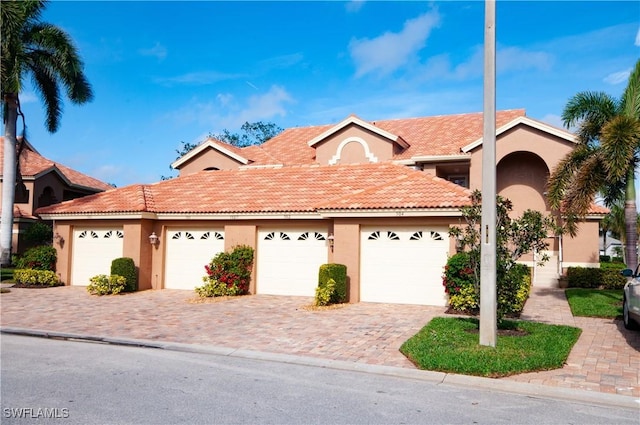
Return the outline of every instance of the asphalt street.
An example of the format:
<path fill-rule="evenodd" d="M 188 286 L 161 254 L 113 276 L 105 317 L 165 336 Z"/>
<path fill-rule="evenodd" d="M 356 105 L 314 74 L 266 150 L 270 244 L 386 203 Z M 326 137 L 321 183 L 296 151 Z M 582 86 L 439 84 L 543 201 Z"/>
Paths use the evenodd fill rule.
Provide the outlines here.
<path fill-rule="evenodd" d="M 0 343 L 1 357 L 1 403 L 3 424 L 53 423 L 79 424 L 351 424 L 639 424 L 639 410 L 515 394 L 361 371 L 337 370 L 331 368 L 229 356 L 62 340 L 57 340 L 2 334 Z"/>

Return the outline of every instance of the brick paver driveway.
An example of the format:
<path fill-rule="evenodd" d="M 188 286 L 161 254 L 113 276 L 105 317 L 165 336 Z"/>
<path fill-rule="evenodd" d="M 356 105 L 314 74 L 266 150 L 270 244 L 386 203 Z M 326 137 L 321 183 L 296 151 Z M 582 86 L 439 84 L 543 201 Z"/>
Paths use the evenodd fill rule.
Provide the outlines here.
<path fill-rule="evenodd" d="M 434 316 L 444 312 L 444 307 L 360 303 L 344 305 L 337 309 L 314 311 L 306 309 L 312 302 L 312 298 L 257 295 L 226 299 L 210 303 L 190 303 L 195 297 L 193 292 L 177 290 L 143 291 L 124 295 L 99 297 L 89 295 L 84 287 L 58 287 L 42 289 L 10 288 L 12 292 L 1 295 L 1 326 L 92 335 L 213 345 L 223 347 L 319 357 L 334 360 L 341 360 L 402 367 L 414 367 L 398 350 L 401 344 L 420 329 Z"/>

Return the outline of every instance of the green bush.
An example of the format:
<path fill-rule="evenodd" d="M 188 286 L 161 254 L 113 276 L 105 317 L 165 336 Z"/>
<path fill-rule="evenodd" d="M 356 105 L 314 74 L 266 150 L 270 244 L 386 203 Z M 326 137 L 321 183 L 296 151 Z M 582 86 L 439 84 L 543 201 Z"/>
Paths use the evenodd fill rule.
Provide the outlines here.
<path fill-rule="evenodd" d="M 531 279 L 529 268 L 525 265 L 521 264 L 515 264 L 501 276 L 503 280 L 500 285 L 497 285 L 497 307 L 501 316 L 512 315 L 517 315 L 521 312 L 530 293 Z"/>
<path fill-rule="evenodd" d="M 318 287 L 328 284 L 327 283 L 330 279 L 334 279 L 335 289 L 329 302 L 333 304 L 346 302 L 347 298 L 347 269 L 346 265 L 333 263 L 321 265 L 319 269 Z"/>
<path fill-rule="evenodd" d="M 13 278 L 17 284 L 23 285 L 46 286 L 56 286 L 60 285 L 59 279 L 55 272 L 48 270 L 22 269 L 15 269 L 13 272 Z"/>
<path fill-rule="evenodd" d="M 479 311 L 479 285 L 475 285 L 478 280 L 471 265 L 471 258 L 468 252 L 461 252 L 450 257 L 447 262 L 443 278 L 443 285 L 449 298 L 449 306 L 456 311 L 474 314 Z M 507 315 L 517 315 L 521 312 L 530 293 L 531 283 L 530 269 L 525 265 L 516 263 L 506 270 L 500 270 L 497 277 L 497 303 L 498 317 L 503 317 Z"/>
<path fill-rule="evenodd" d="M 607 263 L 611 262 L 611 257 L 608 255 L 600 255 L 599 257 L 599 261 L 602 263 Z"/>
<path fill-rule="evenodd" d="M 138 290 L 138 280 L 137 271 L 133 259 L 126 257 L 117 258 L 112 261 L 110 271 L 112 275 L 117 275 L 122 276 L 126 278 L 126 285 L 124 291 L 127 292 L 132 292 Z"/>
<path fill-rule="evenodd" d="M 333 303 L 330 301 L 336 297 L 336 281 L 330 277 L 326 282 L 320 283 L 318 287 L 316 288 L 315 303 L 316 306 L 326 306 Z"/>
<path fill-rule="evenodd" d="M 55 271 L 55 268 L 57 256 L 56 249 L 51 246 L 43 245 L 28 249 L 23 255 L 18 257 L 15 261 L 16 268 L 21 269 L 25 269 L 46 270 Z"/>
<path fill-rule="evenodd" d="M 616 262 L 601 262 L 600 265 L 600 269 L 605 270 L 615 270 L 619 271 L 624 269 L 628 267 L 624 263 Z"/>
<path fill-rule="evenodd" d="M 115 295 L 120 293 L 125 289 L 126 281 L 125 277 L 117 275 L 98 275 L 90 278 L 90 283 L 87 287 L 88 292 L 93 295 L 106 295 L 110 294 Z"/>
<path fill-rule="evenodd" d="M 254 256 L 254 249 L 245 245 L 235 246 L 231 252 L 223 252 L 219 253 L 212 259 L 211 263 L 205 266 L 207 276 L 203 277 L 204 285 L 195 289 L 199 296 L 204 297 L 227 296 L 243 295 L 248 293 L 250 282 Z"/>
<path fill-rule="evenodd" d="M 627 278 L 621 275 L 620 271 L 621 269 L 610 269 L 602 271 L 602 279 L 601 283 L 602 289 L 623 289 L 627 281 Z"/>
<path fill-rule="evenodd" d="M 601 286 L 602 282 L 603 270 L 599 268 L 570 267 L 567 270 L 568 287 L 587 288 L 597 288 Z"/>
<path fill-rule="evenodd" d="M 37 221 L 27 227 L 24 233 L 24 237 L 25 241 L 35 244 L 42 245 L 46 245 L 51 243 L 53 238 L 53 232 L 51 226 L 41 221 Z"/>

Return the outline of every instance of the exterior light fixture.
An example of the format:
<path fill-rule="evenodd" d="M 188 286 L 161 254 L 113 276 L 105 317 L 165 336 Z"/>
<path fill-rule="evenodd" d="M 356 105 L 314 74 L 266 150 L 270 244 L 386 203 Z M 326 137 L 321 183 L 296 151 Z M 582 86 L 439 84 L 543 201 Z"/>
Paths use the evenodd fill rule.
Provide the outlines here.
<path fill-rule="evenodd" d="M 53 238 L 53 239 L 61 248 L 64 244 L 64 239 L 60 234 L 56 232 Z"/>
<path fill-rule="evenodd" d="M 334 239 L 335 239 L 333 234 L 329 234 L 327 238 L 329 246 L 332 252 L 333 252 L 334 248 Z"/>
<path fill-rule="evenodd" d="M 152 233 L 149 237 L 149 241 L 151 245 L 156 246 L 159 244 L 159 237 L 154 233 L 156 232 L 152 232 Z"/>

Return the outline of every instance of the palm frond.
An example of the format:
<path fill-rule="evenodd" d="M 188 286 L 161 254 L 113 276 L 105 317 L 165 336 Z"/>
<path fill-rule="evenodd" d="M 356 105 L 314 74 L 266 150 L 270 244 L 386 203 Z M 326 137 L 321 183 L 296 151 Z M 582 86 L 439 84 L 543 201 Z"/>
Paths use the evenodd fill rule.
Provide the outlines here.
<path fill-rule="evenodd" d="M 620 102 L 606 93 L 602 92 L 594 92 L 589 91 L 585 92 L 581 92 L 575 95 L 569 100 L 562 113 L 562 119 L 565 127 L 570 128 L 582 121 L 588 121 L 590 127 L 597 127 L 601 128 L 610 118 L 618 114 L 620 107 Z"/>
<path fill-rule="evenodd" d="M 618 115 L 613 118 L 603 126 L 601 140 L 603 156 L 607 159 L 604 162 L 605 169 L 611 180 L 618 180 L 624 178 L 627 174 L 628 167 L 633 164 L 640 140 L 640 120 L 624 115 Z"/>
<path fill-rule="evenodd" d="M 634 117 L 640 121 L 640 60 L 638 60 L 635 65 L 635 66 L 630 75 L 629 80 L 622 97 L 622 103 L 624 111 L 624 114 L 630 117 Z"/>

